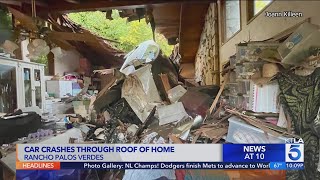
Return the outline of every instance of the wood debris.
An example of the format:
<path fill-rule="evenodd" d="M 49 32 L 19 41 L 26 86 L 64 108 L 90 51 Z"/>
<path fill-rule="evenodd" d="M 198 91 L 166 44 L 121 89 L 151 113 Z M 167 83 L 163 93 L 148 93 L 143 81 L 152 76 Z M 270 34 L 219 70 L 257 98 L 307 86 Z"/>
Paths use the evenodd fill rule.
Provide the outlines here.
<path fill-rule="evenodd" d="M 171 139 L 172 140 L 174 144 L 183 144 L 183 142 L 178 138 L 172 134 L 170 134 L 168 135 L 169 139 Z"/>
<path fill-rule="evenodd" d="M 202 132 L 198 133 L 200 134 L 195 135 L 192 141 L 192 144 L 195 144 L 198 139 L 201 135 Z"/>
<path fill-rule="evenodd" d="M 222 137 L 223 136 L 226 134 L 227 134 L 228 130 L 228 128 L 220 128 L 216 129 L 213 129 L 206 131 L 203 132 L 203 136 L 207 137 L 212 140 L 213 139 L 217 139 L 215 140 L 219 139 L 219 141 Z"/>
<path fill-rule="evenodd" d="M 209 114 L 211 115 L 216 106 L 223 91 L 227 81 L 228 81 L 230 73 L 231 72 L 228 72 L 225 77 L 225 79 L 222 85 L 221 86 L 219 91 L 212 104 L 209 110 Z"/>
<path fill-rule="evenodd" d="M 263 122 L 252 118 L 252 117 L 245 115 L 235 110 L 227 109 L 226 110 L 226 111 L 239 117 L 251 125 L 256 127 L 276 137 L 279 137 L 285 135 L 289 135 L 293 137 L 299 137 L 295 135 L 287 132 L 288 131 L 283 130 L 280 128 L 271 127 L 270 125 L 267 125 L 267 123 L 263 123 Z"/>

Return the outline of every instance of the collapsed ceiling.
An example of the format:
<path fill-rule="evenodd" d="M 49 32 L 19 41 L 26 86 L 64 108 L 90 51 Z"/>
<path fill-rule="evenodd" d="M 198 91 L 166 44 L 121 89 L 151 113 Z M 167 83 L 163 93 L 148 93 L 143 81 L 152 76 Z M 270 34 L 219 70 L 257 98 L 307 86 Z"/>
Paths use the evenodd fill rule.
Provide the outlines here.
<path fill-rule="evenodd" d="M 68 43 L 81 50 L 79 52 L 88 57 L 93 63 L 98 65 L 107 63 L 107 66 L 113 66 L 121 63 L 119 56 L 121 52 L 111 47 L 109 43 L 99 38 L 92 38 L 91 33 L 78 27 L 66 18 L 63 14 L 68 12 L 91 11 L 96 10 L 107 11 L 111 9 L 117 9 L 124 12 L 123 16 L 129 19 L 136 20 L 135 16 L 139 16 L 139 10 L 143 9 L 145 13 L 151 10 L 155 25 L 155 30 L 165 36 L 168 40 L 169 44 L 174 44 L 179 43 L 179 49 L 182 59 L 182 63 L 193 63 L 197 52 L 205 16 L 209 3 L 215 1 L 200 0 L 196 1 L 192 0 L 174 0 L 169 2 L 162 0 L 141 0 L 121 1 L 83 0 L 62 0 L 58 2 L 54 0 L 36 0 L 37 16 L 50 20 L 57 32 L 50 33 L 51 39 L 57 39 L 54 37 L 62 37 L 63 40 L 59 39 L 57 43 L 66 45 Z M 1 3 L 20 11 L 31 16 L 32 0 L 0 0 Z M 82 33 L 82 35 L 70 36 L 60 32 L 71 32 Z M 68 23 L 61 24 L 61 20 Z M 106 48 L 108 53 L 104 52 Z"/>

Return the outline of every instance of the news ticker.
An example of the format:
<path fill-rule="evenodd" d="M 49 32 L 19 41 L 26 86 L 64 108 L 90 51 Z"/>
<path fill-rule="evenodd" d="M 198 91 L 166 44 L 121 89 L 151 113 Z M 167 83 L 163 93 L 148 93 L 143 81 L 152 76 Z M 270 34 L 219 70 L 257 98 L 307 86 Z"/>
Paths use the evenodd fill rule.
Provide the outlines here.
<path fill-rule="evenodd" d="M 68 144 L 64 145 L 46 144 L 21 144 L 17 145 L 17 157 L 16 166 L 17 170 L 46 170 L 69 169 L 258 169 L 291 170 L 299 170 L 304 168 L 304 146 L 302 141 L 291 141 L 290 143 L 284 144 Z"/>
<path fill-rule="evenodd" d="M 257 163 L 249 162 L 245 163 L 223 162 L 26 162 L 18 166 L 16 170 L 49 170 L 72 169 L 116 169 L 120 170 L 125 169 L 260 169 L 283 170 L 304 170 L 304 162 L 298 163 L 274 162 L 266 163 L 268 162 L 255 162 Z"/>

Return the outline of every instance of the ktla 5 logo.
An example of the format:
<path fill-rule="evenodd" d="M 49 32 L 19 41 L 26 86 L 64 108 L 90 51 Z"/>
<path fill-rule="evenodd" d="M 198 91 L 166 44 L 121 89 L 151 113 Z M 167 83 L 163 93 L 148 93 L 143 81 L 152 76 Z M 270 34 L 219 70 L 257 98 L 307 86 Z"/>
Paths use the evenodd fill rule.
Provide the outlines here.
<path fill-rule="evenodd" d="M 304 162 L 304 145 L 302 144 L 286 144 L 286 162 Z"/>

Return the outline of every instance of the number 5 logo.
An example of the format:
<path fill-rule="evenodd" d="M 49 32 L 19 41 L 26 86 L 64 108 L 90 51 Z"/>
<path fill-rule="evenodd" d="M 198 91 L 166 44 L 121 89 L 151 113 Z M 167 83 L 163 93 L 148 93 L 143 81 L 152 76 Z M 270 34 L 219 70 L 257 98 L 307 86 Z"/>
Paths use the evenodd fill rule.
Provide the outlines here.
<path fill-rule="evenodd" d="M 286 144 L 286 162 L 303 162 L 304 160 L 304 153 L 303 155 L 304 151 L 303 144 Z"/>
<path fill-rule="evenodd" d="M 300 160 L 301 154 L 301 153 L 299 149 L 300 145 L 291 145 L 290 147 L 289 154 L 289 158 L 294 161 L 298 160 L 299 158 Z"/>

